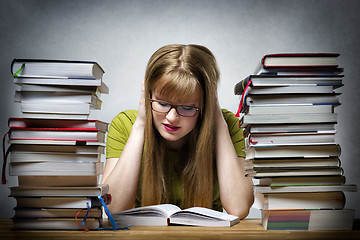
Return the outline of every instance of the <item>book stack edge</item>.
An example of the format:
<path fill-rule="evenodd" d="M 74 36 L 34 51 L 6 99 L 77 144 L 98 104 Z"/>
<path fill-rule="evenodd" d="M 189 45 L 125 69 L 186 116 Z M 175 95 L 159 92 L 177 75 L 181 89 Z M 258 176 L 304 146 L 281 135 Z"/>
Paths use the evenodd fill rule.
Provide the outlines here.
<path fill-rule="evenodd" d="M 344 191 L 357 192 L 357 185 L 346 183 L 340 159 L 341 155 L 341 147 L 336 141 L 335 135 L 337 131 L 337 108 L 341 107 L 340 99 L 343 75 L 343 68 L 339 68 L 337 61 L 340 54 L 320 53 L 294 53 L 290 54 L 267 54 L 262 59 L 254 74 L 247 77 L 235 85 L 233 92 L 241 98 L 237 115 L 240 119 L 239 123 L 243 130 L 246 143 L 246 156 L 244 164 L 248 176 L 252 177 L 254 185 L 255 202 L 252 206 L 261 210 L 262 223 L 265 229 L 270 230 L 351 230 L 353 225 L 354 209 L 345 209 L 345 198 Z"/>
<path fill-rule="evenodd" d="M 9 175 L 18 177 L 18 186 L 10 186 L 10 196 L 16 199 L 15 215 L 12 219 L 15 230 L 65 230 L 98 229 L 101 225 L 102 213 L 102 202 L 107 197 L 108 186 L 99 184 L 99 179 L 103 170 L 102 156 L 104 155 L 105 139 L 108 128 L 108 123 L 95 119 L 88 119 L 91 111 L 101 109 L 101 94 L 106 94 L 110 91 L 102 79 L 104 71 L 97 62 L 26 59 L 14 59 L 11 65 L 14 82 L 20 88 L 16 91 L 14 101 L 20 104 L 22 116 L 9 118 L 8 146 L 6 154 L 9 162 Z M 3 182 L 6 181 L 5 176 L 3 168 Z"/>

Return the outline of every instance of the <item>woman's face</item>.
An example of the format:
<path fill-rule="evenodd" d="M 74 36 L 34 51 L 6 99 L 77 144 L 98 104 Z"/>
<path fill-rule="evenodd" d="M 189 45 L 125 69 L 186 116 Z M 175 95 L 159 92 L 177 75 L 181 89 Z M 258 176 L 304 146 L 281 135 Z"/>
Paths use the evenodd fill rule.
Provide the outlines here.
<path fill-rule="evenodd" d="M 160 113 L 152 110 L 153 124 L 160 134 L 166 141 L 167 145 L 170 149 L 176 150 L 182 147 L 186 140 L 186 136 L 193 130 L 196 125 L 199 115 L 200 110 L 196 112 L 195 116 L 189 117 L 180 116 L 177 112 L 175 108 L 171 108 L 168 113 Z M 200 107 L 201 99 L 201 93 L 199 87 L 196 92 L 188 102 L 175 102 L 165 98 L 159 94 L 160 91 L 155 90 L 152 94 L 152 99 L 156 100 L 160 100 L 168 103 L 172 105 L 182 105 L 196 107 Z"/>

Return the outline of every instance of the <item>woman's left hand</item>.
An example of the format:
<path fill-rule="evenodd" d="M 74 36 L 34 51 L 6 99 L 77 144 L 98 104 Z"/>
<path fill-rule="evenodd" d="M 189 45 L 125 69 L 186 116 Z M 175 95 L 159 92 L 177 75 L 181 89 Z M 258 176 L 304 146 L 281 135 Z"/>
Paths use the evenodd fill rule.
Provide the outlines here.
<path fill-rule="evenodd" d="M 223 116 L 222 111 L 220 107 L 218 96 L 217 90 L 215 93 L 214 99 L 215 97 L 214 102 L 214 120 L 215 126 L 219 126 L 218 124 L 222 122 L 222 123 L 226 124 L 225 120 Z"/>

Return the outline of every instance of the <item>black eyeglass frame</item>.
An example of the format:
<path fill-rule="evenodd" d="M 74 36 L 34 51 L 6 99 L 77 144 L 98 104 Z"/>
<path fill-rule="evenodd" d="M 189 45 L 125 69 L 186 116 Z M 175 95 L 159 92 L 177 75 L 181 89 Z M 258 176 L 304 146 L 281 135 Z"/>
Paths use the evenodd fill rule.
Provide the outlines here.
<path fill-rule="evenodd" d="M 200 109 L 197 107 L 185 105 L 174 105 L 169 103 L 165 101 L 157 100 L 153 99 L 149 99 L 150 101 L 151 109 L 155 111 L 156 112 L 162 113 L 166 113 L 170 112 L 170 111 L 173 107 L 176 110 L 177 114 L 183 117 L 194 117 Z M 185 116 L 179 113 L 179 112 L 177 108 L 179 107 L 187 107 L 194 108 L 196 110 L 194 114 L 191 116 Z M 156 102 L 166 104 L 170 106 L 170 109 L 168 111 L 164 112 L 159 111 L 154 109 L 152 105 L 153 102 Z"/>

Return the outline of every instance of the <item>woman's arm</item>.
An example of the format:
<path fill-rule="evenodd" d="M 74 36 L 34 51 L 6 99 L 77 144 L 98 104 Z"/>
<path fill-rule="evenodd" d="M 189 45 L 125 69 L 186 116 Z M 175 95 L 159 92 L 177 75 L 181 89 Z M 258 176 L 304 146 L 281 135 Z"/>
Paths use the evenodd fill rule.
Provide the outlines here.
<path fill-rule="evenodd" d="M 216 161 L 221 202 L 224 209 L 230 214 L 238 216 L 242 219 L 246 217 L 254 200 L 253 191 L 253 187 L 251 179 L 245 176 L 245 172 L 243 164 L 243 158 L 237 156 L 233 143 L 230 136 L 227 124 L 220 109 L 217 97 L 216 98 L 215 122 L 216 134 Z"/>
<path fill-rule="evenodd" d="M 132 208 L 135 202 L 138 186 L 143 152 L 144 142 L 145 111 L 144 87 L 142 85 L 142 92 L 137 116 L 133 126 L 132 127 L 130 135 L 122 152 L 120 158 L 111 158 L 107 159 L 103 176 L 102 183 L 109 185 L 109 193 L 112 197 L 112 201 L 109 207 L 110 212 L 116 212 Z"/>

